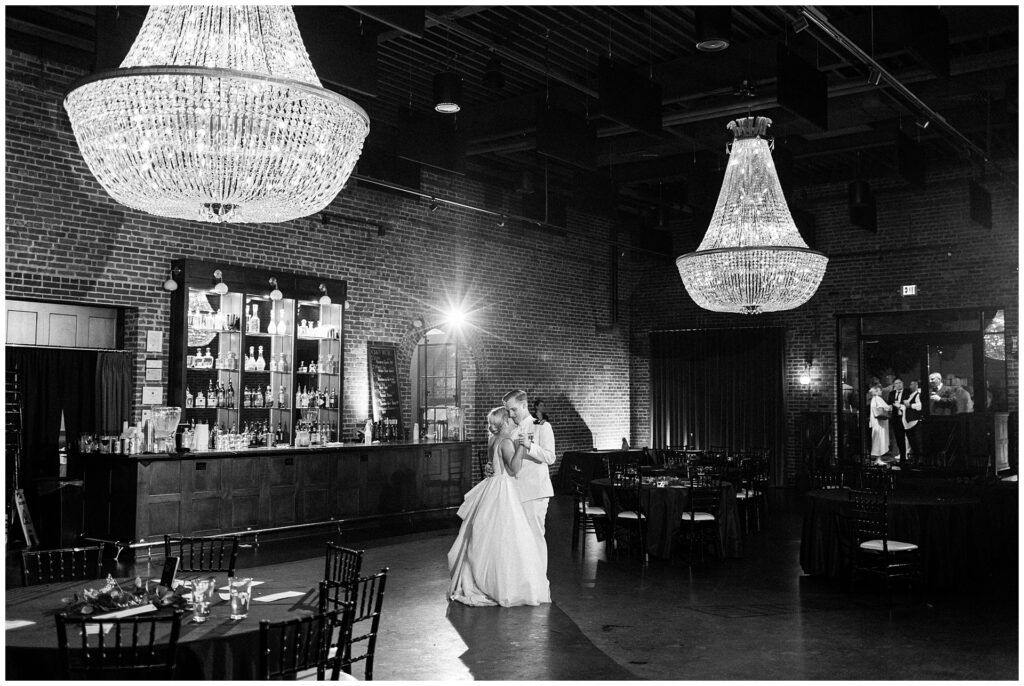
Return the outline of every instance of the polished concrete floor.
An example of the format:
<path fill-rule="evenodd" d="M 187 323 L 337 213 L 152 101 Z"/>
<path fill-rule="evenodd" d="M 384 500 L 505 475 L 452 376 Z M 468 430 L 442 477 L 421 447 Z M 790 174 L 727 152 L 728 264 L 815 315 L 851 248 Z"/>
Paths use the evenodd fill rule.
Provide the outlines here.
<path fill-rule="evenodd" d="M 800 498 L 780 491 L 773 494 L 771 521 L 764 531 L 748 536 L 743 559 L 710 560 L 691 569 L 682 561 L 653 560 L 645 570 L 635 559 L 606 559 L 604 548 L 591 534 L 584 551 L 570 551 L 570 498 L 553 498 L 548 517 L 549 573 L 554 603 L 536 608 L 469 608 L 447 602 L 446 553 L 457 532 L 453 525 L 395 536 L 382 536 L 374 530 L 344 532 L 339 541 L 366 550 L 364 572 L 390 567 L 375 674 L 377 680 L 947 680 L 1018 679 L 1018 585 L 1015 570 L 993 576 L 991 582 L 955 593 L 931 594 L 915 604 L 897 594 L 890 609 L 882 595 L 864 585 L 853 596 L 837 584 L 803 575 L 798 563 L 801 525 Z M 322 564 L 323 535 L 302 540 L 261 542 L 260 548 L 243 550 L 240 566 L 302 559 L 314 576 Z"/>

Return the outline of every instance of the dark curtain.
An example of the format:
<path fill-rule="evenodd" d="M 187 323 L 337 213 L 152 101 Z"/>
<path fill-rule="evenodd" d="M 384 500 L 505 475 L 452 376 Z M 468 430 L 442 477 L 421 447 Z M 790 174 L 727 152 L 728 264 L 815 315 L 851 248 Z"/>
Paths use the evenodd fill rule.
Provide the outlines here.
<path fill-rule="evenodd" d="M 96 365 L 98 352 L 89 350 L 7 347 L 6 354 L 7 369 L 17 369 L 22 397 L 22 452 L 19 464 L 19 487 L 24 490 L 29 511 L 43 544 L 55 544 L 61 534 L 54 501 L 59 473 L 58 443 L 63 412 L 67 442 L 70 450 L 80 433 L 95 433 Z M 8 455 L 9 471 L 14 456 Z M 78 476 L 69 472 L 68 477 Z"/>
<path fill-rule="evenodd" d="M 772 458 L 771 470 L 776 484 L 781 484 L 784 458 L 785 419 L 783 390 L 784 330 L 780 328 L 654 332 L 650 333 L 651 349 L 651 400 L 653 447 L 682 446 L 686 445 L 700 449 L 723 446 L 735 450 L 770 449 Z"/>
<path fill-rule="evenodd" d="M 123 422 L 130 419 L 132 398 L 132 358 L 127 352 L 98 352 L 95 375 L 96 432 L 103 434 L 120 434 Z"/>

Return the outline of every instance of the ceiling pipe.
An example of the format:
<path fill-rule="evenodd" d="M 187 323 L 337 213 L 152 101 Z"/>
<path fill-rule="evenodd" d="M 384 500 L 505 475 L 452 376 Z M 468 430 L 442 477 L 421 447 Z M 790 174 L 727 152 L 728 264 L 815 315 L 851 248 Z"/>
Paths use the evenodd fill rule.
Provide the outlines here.
<path fill-rule="evenodd" d="M 820 9 L 810 6 L 799 7 L 799 15 L 796 22 L 817 28 L 811 32 L 815 38 L 827 48 L 834 51 L 833 47 L 826 44 L 821 35 L 825 37 L 869 69 L 879 83 L 890 87 L 895 93 L 890 95 L 921 116 L 926 118 L 967 149 L 968 153 L 978 155 L 1016 188 L 1017 184 L 1016 179 L 991 160 L 989 154 L 965 135 L 948 123 L 942 115 L 936 112 L 920 99 L 853 41 L 830 23 Z"/>

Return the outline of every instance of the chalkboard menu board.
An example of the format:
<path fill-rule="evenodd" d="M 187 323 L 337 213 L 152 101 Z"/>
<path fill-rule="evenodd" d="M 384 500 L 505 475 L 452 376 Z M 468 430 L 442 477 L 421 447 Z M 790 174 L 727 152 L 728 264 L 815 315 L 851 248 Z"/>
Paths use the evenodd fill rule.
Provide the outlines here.
<path fill-rule="evenodd" d="M 372 401 L 373 421 L 379 421 L 386 418 L 399 420 L 399 427 L 401 422 L 400 400 L 397 369 L 397 349 L 394 344 L 386 343 L 368 342 L 368 351 L 367 355 L 370 391 Z"/>

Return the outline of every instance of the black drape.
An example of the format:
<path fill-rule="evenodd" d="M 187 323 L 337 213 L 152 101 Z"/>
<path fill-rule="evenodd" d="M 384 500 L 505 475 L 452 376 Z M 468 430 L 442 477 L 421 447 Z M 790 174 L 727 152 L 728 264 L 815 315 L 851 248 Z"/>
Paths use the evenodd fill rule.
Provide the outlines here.
<path fill-rule="evenodd" d="M 9 369 L 18 369 L 22 406 L 22 452 L 20 462 L 19 486 L 24 490 L 30 513 L 44 545 L 59 540 L 61 523 L 56 520 L 54 500 L 59 478 L 58 446 L 62 412 L 64 418 L 67 446 L 72 453 L 80 433 L 98 433 L 97 410 L 99 397 L 97 360 L 101 354 L 128 358 L 126 354 L 103 353 L 93 350 L 42 348 L 7 346 L 6 363 Z M 120 379 L 111 378 L 114 385 L 120 389 L 123 383 L 131 384 L 130 366 L 118 365 L 128 377 Z M 67 477 L 80 476 L 70 470 Z M 122 419 L 129 418 L 126 411 Z M 9 463 L 8 475 L 12 467 Z"/>
<path fill-rule="evenodd" d="M 132 397 L 132 359 L 129 353 L 122 351 L 98 353 L 95 372 L 95 404 L 96 412 L 95 423 L 97 432 L 103 434 L 121 434 L 123 421 L 130 420 Z"/>
<path fill-rule="evenodd" d="M 651 378 L 652 447 L 689 445 L 701 449 L 722 446 L 736 450 L 767 449 L 771 451 L 773 481 L 781 485 L 785 428 L 783 387 L 784 330 L 780 328 L 651 332 Z"/>

